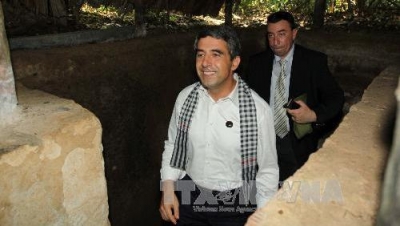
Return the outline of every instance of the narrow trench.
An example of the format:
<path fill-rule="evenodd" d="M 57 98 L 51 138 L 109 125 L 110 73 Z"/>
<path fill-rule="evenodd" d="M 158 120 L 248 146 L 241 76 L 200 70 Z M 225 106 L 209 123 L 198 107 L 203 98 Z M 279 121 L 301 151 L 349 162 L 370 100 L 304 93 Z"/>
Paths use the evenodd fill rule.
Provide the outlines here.
<path fill-rule="evenodd" d="M 365 90 L 371 83 L 375 77 L 379 75 L 381 69 L 357 70 L 352 69 L 344 67 L 338 67 L 333 74 L 335 79 L 343 90 L 345 99 L 344 105 L 342 111 L 344 116 L 349 113 L 351 106 L 361 101 L 363 95 Z M 322 138 L 319 143 L 319 147 L 321 147 L 325 141 L 329 136 L 333 134 L 340 122 L 336 127 L 330 129 Z"/>
<path fill-rule="evenodd" d="M 343 110 L 344 114 L 348 114 L 350 107 L 360 101 L 365 90 L 377 75 L 379 74 L 380 70 L 378 69 L 365 71 L 361 70 L 356 72 L 352 70 L 344 68 L 340 68 L 335 71 L 334 76 L 336 80 L 345 92 L 345 102 Z"/>
<path fill-rule="evenodd" d="M 155 158 L 148 155 L 145 151 L 148 147 L 144 137 L 135 137 L 139 139 L 133 139 L 132 134 L 140 134 L 136 130 L 143 130 L 146 126 L 143 119 L 132 119 L 132 115 L 142 115 L 136 111 L 144 106 L 137 106 L 144 101 L 142 99 L 151 94 L 148 90 L 138 90 L 138 86 L 128 81 L 122 81 L 122 80 L 105 89 L 110 89 L 110 94 L 126 96 L 120 98 L 121 103 L 116 105 L 114 109 L 119 112 L 120 118 L 116 118 L 111 115 L 105 117 L 111 118 L 102 118 L 101 114 L 97 114 L 104 125 L 103 140 L 105 150 L 109 150 L 105 155 L 108 190 L 110 209 L 110 220 L 113 225 L 170 225 L 160 221 L 158 210 L 159 200 L 158 179 L 159 181 L 159 165 L 151 163 Z M 360 101 L 365 90 L 375 77 L 379 74 L 379 70 L 360 71 L 356 72 L 345 68 L 335 70 L 334 76 L 345 92 L 345 104 L 343 110 L 344 115 L 348 113 L 351 106 Z M 127 104 L 126 101 L 128 96 L 135 96 Z M 138 152 L 131 152 L 132 149 L 143 150 Z M 164 134 L 167 131 L 158 131 L 158 133 Z M 131 88 L 122 88 L 130 84 Z M 166 112 L 167 118 L 170 116 L 170 112 Z"/>
<path fill-rule="evenodd" d="M 82 76 L 78 74 L 74 77 L 58 77 L 54 80 L 42 81 L 34 76 L 23 78 L 18 80 L 30 88 L 35 88 L 65 98 L 72 99 L 95 114 L 100 119 L 103 129 L 102 141 L 107 184 L 110 222 L 114 226 L 137 225 L 168 225 L 160 219 L 158 208 L 160 200 L 159 179 L 160 174 L 161 154 L 163 150 L 163 141 L 166 137 L 168 124 L 176 94 L 170 90 L 180 90 L 188 80 L 182 79 L 175 81 L 169 80 L 170 73 L 163 77 L 159 76 L 157 83 L 143 82 L 145 78 L 131 75 L 142 74 L 130 68 L 118 67 L 110 63 L 112 71 L 99 75 L 95 73 Z M 345 92 L 346 101 L 342 113 L 347 114 L 351 106 L 360 101 L 365 89 L 379 73 L 380 69 L 356 70 L 346 67 L 336 67 L 333 75 Z M 154 68 L 148 74 L 156 73 L 163 68 Z M 183 73 L 178 70 L 173 72 L 171 76 Z M 164 59 L 164 63 L 168 65 L 168 59 Z M 186 61 L 182 61 L 182 65 L 187 66 Z M 135 54 L 130 62 L 142 62 L 134 61 Z M 141 63 L 137 68 L 142 67 Z M 169 82 L 173 84 L 163 84 Z"/>

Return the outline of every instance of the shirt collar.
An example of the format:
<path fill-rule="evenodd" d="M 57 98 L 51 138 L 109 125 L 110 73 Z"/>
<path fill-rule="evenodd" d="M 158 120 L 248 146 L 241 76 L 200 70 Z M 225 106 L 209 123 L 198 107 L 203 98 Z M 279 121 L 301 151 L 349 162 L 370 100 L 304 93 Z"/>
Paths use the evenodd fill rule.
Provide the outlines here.
<path fill-rule="evenodd" d="M 238 108 L 239 106 L 238 88 L 239 82 L 239 76 L 236 72 L 235 74 L 234 72 L 233 77 L 235 79 L 236 83 L 234 88 L 229 95 L 225 97 L 218 100 L 217 102 L 219 102 L 229 100 L 233 102 Z M 203 94 L 212 99 L 209 95 L 206 89 L 201 85 L 199 89 Z"/>
<path fill-rule="evenodd" d="M 287 55 L 284 59 L 288 64 L 288 62 L 292 62 L 294 51 L 295 45 L 293 42 L 292 46 Z M 274 56 L 275 63 L 277 63 L 282 59 L 279 56 L 275 55 Z"/>

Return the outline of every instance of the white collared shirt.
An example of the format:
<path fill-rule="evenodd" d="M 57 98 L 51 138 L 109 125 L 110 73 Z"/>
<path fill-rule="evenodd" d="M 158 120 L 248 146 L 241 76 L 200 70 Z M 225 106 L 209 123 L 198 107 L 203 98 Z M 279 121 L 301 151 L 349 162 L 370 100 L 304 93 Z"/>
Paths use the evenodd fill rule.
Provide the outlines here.
<path fill-rule="evenodd" d="M 238 92 L 238 82 L 235 88 L 227 97 L 214 101 L 203 86 L 199 87 L 199 98 L 197 107 L 190 126 L 188 138 L 188 163 L 185 171 L 170 167 L 170 161 L 172 156 L 177 130 L 177 125 L 182 105 L 193 88 L 194 84 L 187 87 L 178 95 L 170 122 L 168 133 L 168 140 L 165 141 L 165 149 L 162 157 L 161 180 L 177 180 L 183 177 L 187 172 L 196 184 L 209 189 L 222 191 L 237 188 L 242 186 L 242 174 L 240 140 L 240 122 Z M 279 178 L 272 111 L 266 102 L 254 92 L 252 92 L 257 111 L 258 137 L 257 160 L 259 168 L 256 179 L 257 193 L 256 198 L 258 207 L 264 205 L 276 192 Z M 233 123 L 233 127 L 227 127 L 225 123 L 229 121 Z M 237 76 L 235 73 L 235 78 L 237 81 Z"/>
<path fill-rule="evenodd" d="M 271 81 L 270 92 L 270 102 L 269 102 L 272 109 L 274 109 L 274 105 L 275 103 L 274 99 L 275 95 L 275 89 L 278 78 L 280 76 L 281 66 L 279 62 L 282 59 L 278 56 L 274 55 L 274 59 L 273 66 Z M 290 85 L 291 72 L 291 68 L 292 64 L 295 45 L 293 44 L 287 56 L 283 60 L 287 61 L 286 62 L 285 67 L 285 78 L 284 82 L 285 90 L 285 96 L 286 102 L 288 101 Z M 287 119 L 287 124 L 288 132 L 290 129 L 289 122 Z"/>

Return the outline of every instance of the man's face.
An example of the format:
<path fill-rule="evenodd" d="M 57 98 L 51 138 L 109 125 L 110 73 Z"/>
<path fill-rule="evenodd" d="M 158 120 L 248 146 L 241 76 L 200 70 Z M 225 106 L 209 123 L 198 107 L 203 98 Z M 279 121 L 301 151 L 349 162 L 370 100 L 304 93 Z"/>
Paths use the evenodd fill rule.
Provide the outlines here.
<path fill-rule="evenodd" d="M 224 40 L 215 38 L 208 36 L 199 40 L 197 45 L 196 60 L 196 67 L 197 73 L 200 79 L 202 84 L 209 92 L 213 92 L 222 93 L 230 92 L 232 87 L 232 83 L 235 84 L 234 80 L 232 75 L 234 71 L 238 66 L 240 62 L 240 57 L 237 57 L 232 60 L 231 59 L 227 44 Z"/>
<path fill-rule="evenodd" d="M 292 29 L 289 22 L 285 20 L 281 20 L 281 21 L 274 23 L 268 23 L 267 30 L 267 37 L 269 45 L 272 50 L 275 54 L 276 55 L 282 58 L 286 57 L 286 56 L 290 50 L 293 43 L 296 37 L 297 33 L 297 29 Z"/>

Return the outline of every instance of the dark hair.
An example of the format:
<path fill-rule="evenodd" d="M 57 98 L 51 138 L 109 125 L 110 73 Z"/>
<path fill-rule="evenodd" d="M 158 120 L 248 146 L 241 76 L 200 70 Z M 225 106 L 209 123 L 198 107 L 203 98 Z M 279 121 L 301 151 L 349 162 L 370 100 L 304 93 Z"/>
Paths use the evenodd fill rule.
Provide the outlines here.
<path fill-rule="evenodd" d="M 237 34 L 233 28 L 229 26 L 221 25 L 223 26 L 219 26 L 205 29 L 198 33 L 195 40 L 194 45 L 194 50 L 197 51 L 198 41 L 201 39 L 209 36 L 217 39 L 221 39 L 227 42 L 228 48 L 230 55 L 231 59 L 233 59 L 238 56 L 240 56 L 241 48 L 241 44 L 239 38 Z"/>
<path fill-rule="evenodd" d="M 297 28 L 297 24 L 295 23 L 293 15 L 291 13 L 284 11 L 280 11 L 273 13 L 268 16 L 267 19 L 267 23 L 274 23 L 278 22 L 282 20 L 288 21 L 292 29 L 296 29 Z"/>

